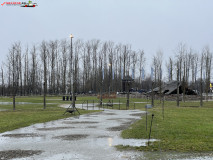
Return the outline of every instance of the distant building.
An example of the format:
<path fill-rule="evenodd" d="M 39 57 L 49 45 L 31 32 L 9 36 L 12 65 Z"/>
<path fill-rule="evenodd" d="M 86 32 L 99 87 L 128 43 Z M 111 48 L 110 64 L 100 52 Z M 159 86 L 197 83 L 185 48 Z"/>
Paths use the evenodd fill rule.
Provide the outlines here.
<path fill-rule="evenodd" d="M 167 95 L 173 94 L 177 94 L 177 81 L 171 81 L 167 83 L 163 85 L 162 84 L 161 92 Z M 197 93 L 191 89 L 186 86 L 185 93 L 187 95 L 197 95 Z M 160 87 L 157 87 L 152 90 L 157 94 L 161 93 L 160 92 Z M 181 83 L 179 83 L 179 93 L 182 94 L 183 92 L 183 87 Z"/>

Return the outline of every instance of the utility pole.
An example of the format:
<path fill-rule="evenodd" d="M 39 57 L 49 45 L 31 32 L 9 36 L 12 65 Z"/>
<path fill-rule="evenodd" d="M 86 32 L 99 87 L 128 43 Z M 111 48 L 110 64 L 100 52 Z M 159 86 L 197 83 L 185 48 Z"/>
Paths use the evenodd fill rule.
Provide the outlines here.
<path fill-rule="evenodd" d="M 129 108 L 129 97 L 130 91 L 129 93 L 130 87 L 129 88 L 130 84 L 130 83 L 131 82 L 127 81 L 127 102 L 126 106 L 128 110 Z"/>
<path fill-rule="evenodd" d="M 202 84 L 203 78 L 202 79 L 203 69 L 203 56 L 204 58 L 203 53 L 201 59 L 201 64 L 200 75 L 201 79 L 200 77 L 200 107 L 204 106 L 203 105 L 203 82 Z"/>
<path fill-rule="evenodd" d="M 100 91 L 100 105 L 102 108 L 103 102 L 103 87 L 104 73 L 104 69 L 102 69 L 102 75 L 100 83 L 101 84 Z M 102 67 L 102 63 L 101 61 L 101 65 Z"/>
<path fill-rule="evenodd" d="M 15 111 L 16 106 L 15 105 L 15 99 L 16 93 L 15 82 L 13 82 L 13 110 Z"/>
<path fill-rule="evenodd" d="M 45 80 L 43 84 L 44 90 L 44 97 L 43 101 L 44 105 L 43 109 L 46 109 L 46 85 Z"/>
<path fill-rule="evenodd" d="M 177 67 L 177 107 L 179 107 L 179 65 L 177 65 L 178 69 Z"/>
<path fill-rule="evenodd" d="M 154 93 L 153 89 L 154 85 L 154 81 L 152 79 L 152 107 L 154 107 Z"/>
<path fill-rule="evenodd" d="M 112 65 L 111 63 L 108 64 L 109 68 L 109 91 L 108 95 L 109 93 L 108 97 L 110 100 L 110 93 L 111 87 L 112 75 L 111 77 L 112 73 L 112 67 L 111 69 Z"/>

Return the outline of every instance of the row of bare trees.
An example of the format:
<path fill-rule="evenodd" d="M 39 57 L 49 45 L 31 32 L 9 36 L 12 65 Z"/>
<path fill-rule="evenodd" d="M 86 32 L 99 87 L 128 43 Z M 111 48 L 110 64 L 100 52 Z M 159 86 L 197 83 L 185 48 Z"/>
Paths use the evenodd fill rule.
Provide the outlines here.
<path fill-rule="evenodd" d="M 31 95 L 42 94 L 43 92 L 54 95 L 59 94 L 70 94 L 72 90 L 73 77 L 73 73 L 75 70 L 75 77 L 77 85 L 76 91 L 82 93 L 87 93 L 91 91 L 96 93 L 100 91 L 100 87 L 102 86 L 103 91 L 117 91 L 121 90 L 121 79 L 126 76 L 131 74 L 131 70 L 133 70 L 141 73 L 141 69 L 144 64 L 140 63 L 145 61 L 143 50 L 138 52 L 132 50 L 130 45 L 116 44 L 110 41 L 108 42 L 102 42 L 99 40 L 93 40 L 85 42 L 78 40 L 74 41 L 73 48 L 73 52 L 71 52 L 71 46 L 70 41 L 64 40 L 60 41 L 56 40 L 54 41 L 44 41 L 39 45 L 33 45 L 30 47 L 23 48 L 20 42 L 16 42 L 9 48 L 9 52 L 7 56 L 7 60 L 1 67 L 1 82 L 0 86 L 1 90 L 1 95 L 13 95 L 14 93 L 20 95 Z M 139 64 L 141 68 L 136 68 L 137 64 Z M 140 61 L 136 58 L 140 56 Z"/>
<path fill-rule="evenodd" d="M 96 93 L 100 92 L 117 91 L 122 91 L 122 85 L 121 81 L 125 76 L 129 76 L 135 79 L 134 87 L 140 89 L 142 88 L 147 90 L 151 89 L 153 81 L 155 86 L 160 86 L 167 81 L 177 80 L 184 85 L 184 89 L 188 86 L 195 90 L 198 90 L 202 92 L 202 88 L 208 94 L 211 77 L 212 55 L 209 48 L 205 47 L 200 53 L 187 48 L 185 44 L 180 43 L 175 51 L 174 56 L 169 57 L 167 62 L 163 61 L 163 52 L 158 50 L 153 58 L 152 65 L 147 67 L 152 67 L 154 72 L 153 74 L 154 78 L 150 77 L 150 71 L 145 70 L 145 54 L 143 50 L 137 51 L 132 50 L 131 45 L 117 44 L 111 41 L 103 42 L 99 40 L 91 40 L 85 42 L 81 40 L 75 40 L 72 47 L 72 52 L 70 40 L 43 41 L 38 45 L 27 46 L 23 48 L 20 42 L 15 42 L 9 49 L 7 59 L 1 67 L 0 74 L 0 87 L 1 91 L 0 95 L 11 95 L 16 94 L 21 95 L 38 95 L 43 93 L 43 91 L 51 95 L 66 94 L 70 94 L 72 90 L 73 77 L 73 72 L 75 72 L 76 93 L 87 93 L 91 91 Z M 166 69 L 164 69 L 163 64 L 166 64 Z M 145 71 L 147 76 L 145 77 Z"/>

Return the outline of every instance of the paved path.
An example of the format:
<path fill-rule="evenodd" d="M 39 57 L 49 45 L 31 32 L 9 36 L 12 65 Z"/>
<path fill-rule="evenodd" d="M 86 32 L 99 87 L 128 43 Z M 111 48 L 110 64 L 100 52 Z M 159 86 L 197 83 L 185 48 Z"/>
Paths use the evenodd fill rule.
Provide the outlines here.
<path fill-rule="evenodd" d="M 119 144 L 128 145 L 132 145 L 136 146 L 145 145 L 146 140 L 125 140 L 121 139 L 119 135 L 123 129 L 127 128 L 130 124 L 139 119 L 144 112 L 137 110 L 129 110 L 125 111 L 113 110 L 104 109 L 106 110 L 98 113 L 83 115 L 79 116 L 81 117 L 70 118 L 38 124 L 8 132 L 0 134 L 0 151 L 5 151 L 1 154 L 6 154 L 7 151 L 12 150 L 17 152 L 17 155 L 22 155 L 21 151 L 30 150 L 32 151 L 32 156 L 27 155 L 29 156 L 25 159 L 32 160 L 30 159 L 49 160 L 58 160 L 62 159 L 66 160 L 70 159 L 93 160 L 108 160 L 131 159 L 135 159 L 140 156 L 137 152 L 129 151 L 121 152 L 116 150 L 114 146 Z M 38 154 L 33 155 L 34 152 Z"/>

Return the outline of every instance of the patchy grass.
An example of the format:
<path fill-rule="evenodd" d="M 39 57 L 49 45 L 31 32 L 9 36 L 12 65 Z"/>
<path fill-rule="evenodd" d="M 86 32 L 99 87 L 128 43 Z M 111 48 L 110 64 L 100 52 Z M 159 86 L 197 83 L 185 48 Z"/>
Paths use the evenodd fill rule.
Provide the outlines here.
<path fill-rule="evenodd" d="M 148 139 L 150 128 L 152 114 L 154 114 L 153 124 L 152 129 L 151 138 L 158 139 L 159 141 L 152 143 L 152 145 L 144 147 L 139 147 L 133 148 L 139 150 L 151 151 L 155 150 L 170 151 L 175 151 L 188 152 L 195 151 L 199 152 L 204 151 L 212 151 L 213 149 L 213 102 L 205 102 L 203 107 L 198 107 L 200 102 L 189 102 L 183 103 L 182 101 L 180 107 L 176 107 L 176 102 L 166 102 L 164 110 L 164 120 L 163 117 L 162 107 L 158 101 L 157 106 L 151 109 L 148 109 L 148 121 L 147 132 L 146 129 L 146 119 L 143 115 L 142 119 L 133 124 L 129 129 L 123 131 L 121 135 L 124 138 Z M 119 150 L 123 146 L 118 146 Z M 128 148 L 127 146 L 123 148 Z"/>
<path fill-rule="evenodd" d="M 66 109 L 64 108 L 59 107 L 57 106 L 66 102 L 64 102 L 62 100 L 58 102 L 53 104 L 47 104 L 47 106 L 45 110 L 43 108 L 42 99 L 44 98 L 40 97 L 17 97 L 15 102 L 28 102 L 33 103 L 35 104 L 16 105 L 16 109 L 14 112 L 12 109 L 12 105 L 0 105 L 0 109 L 8 109 L 5 111 L 1 111 L 0 114 L 0 133 L 28 126 L 37 123 L 41 123 L 59 119 L 67 118 L 73 115 L 67 113 L 67 114 L 63 115 Z M 7 98 L 3 97 L 5 98 L 0 98 L 0 101 L 9 102 L 11 102 L 12 98 Z M 81 114 L 85 114 L 93 112 L 97 112 L 96 111 L 92 111 L 80 110 L 79 108 L 79 110 Z M 50 97 L 48 97 L 47 102 L 48 103 L 48 99 L 50 99 Z"/>

